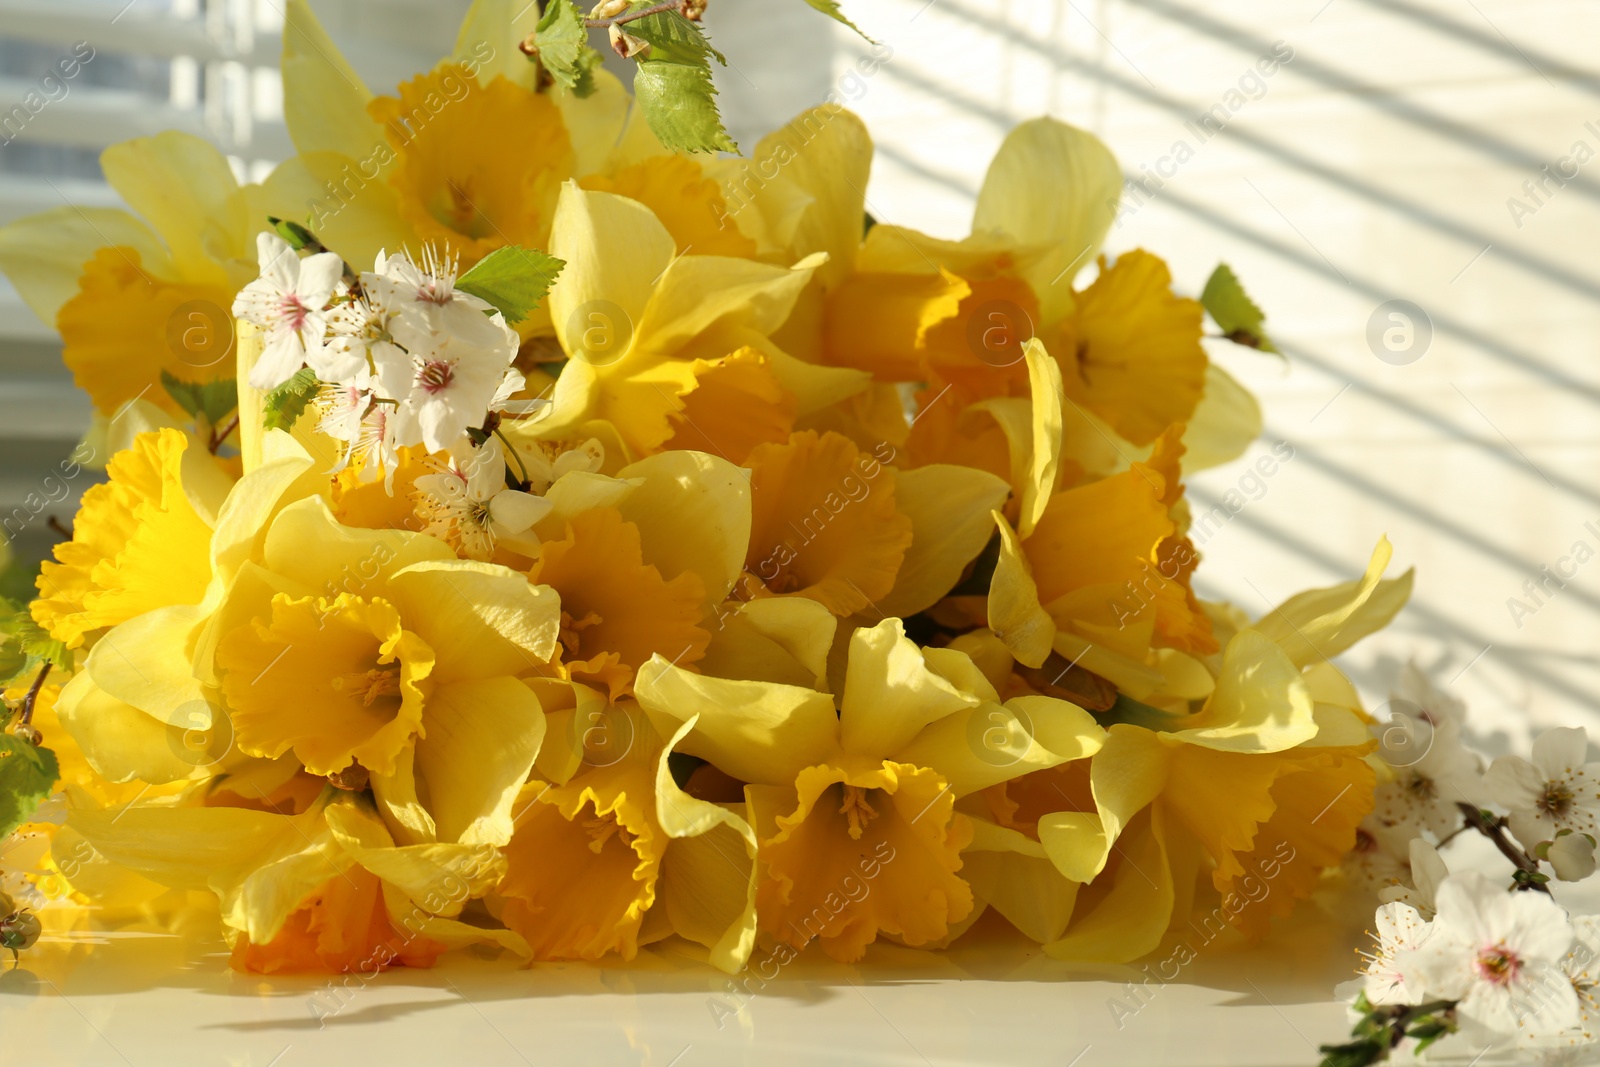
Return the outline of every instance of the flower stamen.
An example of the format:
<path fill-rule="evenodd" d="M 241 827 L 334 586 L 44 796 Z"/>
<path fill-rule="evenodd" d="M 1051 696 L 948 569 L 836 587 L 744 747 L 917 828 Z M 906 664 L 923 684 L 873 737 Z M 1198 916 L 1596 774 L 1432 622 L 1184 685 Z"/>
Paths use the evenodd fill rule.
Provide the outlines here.
<path fill-rule="evenodd" d="M 849 824 L 849 833 L 852 839 L 859 840 L 867 822 L 877 817 L 878 813 L 868 804 L 866 788 L 846 784 L 843 788 L 843 803 L 838 811 L 847 817 Z"/>

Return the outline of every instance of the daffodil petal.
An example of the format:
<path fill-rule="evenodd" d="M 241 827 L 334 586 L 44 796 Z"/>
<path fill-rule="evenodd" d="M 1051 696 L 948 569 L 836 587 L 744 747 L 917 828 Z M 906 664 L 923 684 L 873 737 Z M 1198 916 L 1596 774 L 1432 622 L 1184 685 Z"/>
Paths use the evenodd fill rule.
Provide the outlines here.
<path fill-rule="evenodd" d="M 368 115 L 367 106 L 372 96 L 315 17 L 307 0 L 288 0 L 284 17 L 282 69 L 284 118 L 296 148 L 300 153 L 335 152 L 352 159 L 364 159 L 386 143 L 383 129 Z"/>
<path fill-rule="evenodd" d="M 907 617 L 932 606 L 955 586 L 968 564 L 978 556 L 993 535 L 989 515 L 1004 503 L 1010 491 L 1004 481 L 987 472 L 950 464 L 934 464 L 897 472 L 895 487 L 895 506 L 912 521 L 912 538 L 889 594 L 878 601 L 878 609 L 885 615 Z"/>
<path fill-rule="evenodd" d="M 251 262 L 256 222 L 249 218 L 247 207 L 226 158 L 214 145 L 196 136 L 168 130 L 153 137 L 125 141 L 107 148 L 100 159 L 107 181 L 138 215 L 149 221 L 171 251 L 173 261 L 185 279 L 227 285 L 233 280 L 224 264 Z M 247 268 L 240 282 L 255 273 Z"/>
<path fill-rule="evenodd" d="M 621 330 L 634 339 L 658 278 L 673 260 L 677 249 L 671 235 L 649 209 L 638 202 L 609 193 L 588 192 L 569 182 L 562 189 L 553 222 L 549 251 L 567 263 L 550 294 L 549 305 L 556 334 L 566 351 L 579 359 L 588 349 L 583 339 L 586 332 L 600 327 L 608 331 L 609 343 L 616 343 Z"/>
<path fill-rule="evenodd" d="M 987 599 L 988 625 L 1020 662 L 1031 667 L 1040 667 L 1048 657 L 1057 636 L 1056 623 L 1041 605 L 1029 562 L 1015 534 L 1000 512 L 992 511 L 992 518 L 999 530 L 1001 541 L 1000 551 Z"/>
<path fill-rule="evenodd" d="M 620 478 L 639 481 L 638 488 L 619 504 L 622 517 L 639 528 L 645 563 L 656 566 L 668 582 L 686 571 L 698 575 L 703 584 L 708 604 L 720 603 L 733 588 L 742 568 L 751 525 L 749 480 L 744 471 L 725 460 L 699 452 L 675 451 L 648 457 L 621 470 Z"/>
<path fill-rule="evenodd" d="M 23 299 L 45 325 L 54 327 L 61 306 L 78 294 L 84 267 L 101 247 L 131 248 L 144 269 L 160 277 L 176 277 L 177 272 L 164 245 L 146 223 L 121 208 L 59 207 L 0 226 L 0 266 Z"/>
<path fill-rule="evenodd" d="M 1261 409 L 1255 397 L 1215 362 L 1207 362 L 1202 396 L 1187 424 L 1183 438 L 1184 450 L 1182 466 L 1185 475 L 1221 465 L 1239 457 L 1262 432 L 1263 420 Z"/>
<path fill-rule="evenodd" d="M 840 741 L 847 752 L 877 759 L 895 756 L 923 727 L 955 712 L 977 706 L 981 698 L 961 690 L 933 668 L 916 644 L 906 637 L 902 620 L 891 617 L 871 628 L 858 628 L 850 638 L 849 657 L 839 717 Z"/>
<path fill-rule="evenodd" d="M 528 687 L 509 676 L 442 685 L 430 695 L 426 707 L 426 736 L 416 742 L 416 767 L 428 784 L 429 807 L 441 841 L 502 846 L 511 840 L 514 799 L 532 769 L 545 733 L 546 720 L 538 701 Z"/>
<path fill-rule="evenodd" d="M 505 858 L 491 845 L 433 843 L 396 847 L 379 817 L 371 810 L 349 802 L 332 804 L 326 810 L 327 822 L 339 844 L 360 865 L 413 900 L 430 913 L 450 917 L 457 916 L 470 898 L 482 895 L 500 881 L 505 871 Z"/>
<path fill-rule="evenodd" d="M 62 726 L 81 749 L 85 758 L 96 773 L 110 782 L 119 783 L 138 780 L 160 785 L 194 777 L 204 769 L 182 756 L 187 755 L 182 728 L 168 725 L 102 691 L 88 671 L 80 671 L 62 689 L 55 708 Z"/>
<path fill-rule="evenodd" d="M 1394 552 L 1386 537 L 1379 539 L 1362 579 L 1296 594 L 1255 623 L 1252 630 L 1262 633 L 1282 647 L 1296 666 L 1302 667 L 1337 656 L 1366 636 L 1386 626 L 1409 599 L 1414 573 L 1409 570 L 1396 579 L 1383 580 L 1382 576 Z"/>
<path fill-rule="evenodd" d="M 419 562 L 397 571 L 387 583 L 385 597 L 399 608 L 407 625 L 433 648 L 438 661 L 433 676 L 441 684 L 460 679 L 481 679 L 524 673 L 548 661 L 555 652 L 560 630 L 560 602 L 555 590 L 528 582 L 526 576 L 499 565 L 466 560 L 441 559 Z"/>
<path fill-rule="evenodd" d="M 1314 705 L 1299 668 L 1281 647 L 1264 634 L 1249 629 L 1235 636 L 1225 649 L 1216 687 L 1206 705 L 1176 736 L 1189 743 L 1222 750 L 1244 752 L 1276 752 L 1296 746 L 1316 736 Z"/>

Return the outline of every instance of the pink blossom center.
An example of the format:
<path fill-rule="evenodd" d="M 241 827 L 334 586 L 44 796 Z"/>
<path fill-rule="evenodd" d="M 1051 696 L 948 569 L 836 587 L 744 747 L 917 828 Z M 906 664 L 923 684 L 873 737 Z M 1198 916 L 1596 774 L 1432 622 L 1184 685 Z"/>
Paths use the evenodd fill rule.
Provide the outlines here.
<path fill-rule="evenodd" d="M 1494 985 L 1507 986 L 1516 980 L 1523 966 L 1521 958 L 1502 943 L 1497 943 L 1480 950 L 1474 962 L 1475 970 L 1481 978 Z"/>
<path fill-rule="evenodd" d="M 310 313 L 310 309 L 303 304 L 299 296 L 293 293 L 285 293 L 281 298 L 279 304 L 279 315 L 289 326 L 293 330 L 297 332 L 303 329 L 306 318 Z"/>
<path fill-rule="evenodd" d="M 424 362 L 417 376 L 417 381 L 423 390 L 431 395 L 436 395 L 444 391 L 452 384 L 454 375 L 454 362 L 438 360 Z"/>
<path fill-rule="evenodd" d="M 441 306 L 449 304 L 453 299 L 453 287 L 449 285 L 443 285 L 436 279 L 429 278 L 418 287 L 417 296 L 419 302 L 429 303 Z"/>

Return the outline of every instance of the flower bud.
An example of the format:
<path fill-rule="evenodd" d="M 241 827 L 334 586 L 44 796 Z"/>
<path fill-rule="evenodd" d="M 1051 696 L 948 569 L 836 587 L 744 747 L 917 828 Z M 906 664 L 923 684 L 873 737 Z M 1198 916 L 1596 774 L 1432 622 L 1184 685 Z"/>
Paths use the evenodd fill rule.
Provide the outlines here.
<path fill-rule="evenodd" d="M 8 949 L 15 953 L 31 947 L 39 938 L 41 931 L 41 925 L 37 917 L 24 909 L 0 920 L 0 948 Z"/>
<path fill-rule="evenodd" d="M 42 743 L 42 735 L 40 731 L 29 723 L 18 722 L 10 728 L 11 735 L 36 747 Z"/>
<path fill-rule="evenodd" d="M 589 17 L 597 19 L 609 19 L 626 12 L 630 6 L 630 0 L 603 0 L 596 4 Z"/>
<path fill-rule="evenodd" d="M 680 12 L 683 17 L 691 21 L 701 21 L 707 7 L 708 0 L 681 0 Z"/>
<path fill-rule="evenodd" d="M 1543 845 L 1539 850 L 1554 869 L 1557 878 L 1563 881 L 1581 881 L 1596 871 L 1596 840 L 1588 835 L 1561 829 L 1554 840 Z"/>
<path fill-rule="evenodd" d="M 640 59 L 647 57 L 652 46 L 648 42 L 623 30 L 619 25 L 612 24 L 609 29 L 609 37 L 612 48 L 623 59 L 631 58 Z"/>

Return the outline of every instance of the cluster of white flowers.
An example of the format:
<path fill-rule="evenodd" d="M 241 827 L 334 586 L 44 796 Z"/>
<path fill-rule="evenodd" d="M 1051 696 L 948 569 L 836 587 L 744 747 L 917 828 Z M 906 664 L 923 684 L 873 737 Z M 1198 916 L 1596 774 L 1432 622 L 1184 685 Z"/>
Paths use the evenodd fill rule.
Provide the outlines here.
<path fill-rule="evenodd" d="M 1513 1040 L 1526 1051 L 1561 1056 L 1600 1040 L 1600 916 L 1572 915 L 1549 890 L 1552 883 L 1579 881 L 1593 874 L 1600 823 L 1600 763 L 1589 763 L 1586 730 L 1569 728 L 1550 729 L 1534 742 L 1531 760 L 1515 755 L 1500 756 L 1487 766 L 1464 743 L 1465 708 L 1430 685 L 1412 664 L 1393 700 L 1394 717 L 1373 727 L 1383 760 L 1375 810 L 1361 829 L 1361 842 L 1346 867 L 1347 875 L 1372 889 L 1383 902 L 1376 912 L 1375 949 L 1367 956 L 1360 987 L 1374 1009 L 1422 1006 L 1489 1040 Z M 1439 849 L 1469 831 L 1490 836 L 1515 869 L 1498 878 L 1473 870 L 1450 871 Z"/>
<path fill-rule="evenodd" d="M 428 462 L 435 472 L 417 478 L 418 510 L 430 534 L 443 537 L 469 558 L 489 559 L 498 544 L 530 555 L 538 550 L 531 528 L 551 510 L 539 493 L 566 470 L 598 471 L 604 454 L 595 440 L 571 449 L 518 448 L 512 459 L 513 478 L 507 479 L 507 456 L 493 436 L 468 432 L 496 425 L 501 416 L 528 416 L 541 402 L 514 399 L 526 383 L 514 364 L 520 339 L 498 310 L 481 298 L 456 287 L 456 263 L 426 248 L 420 262 L 408 255 L 379 255 L 373 270 L 354 277 L 337 254 L 325 251 L 303 256 L 275 233 L 258 236 L 259 278 L 245 286 L 234 302 L 234 315 L 263 331 L 263 350 L 250 375 L 249 386 L 261 391 L 275 390 L 308 366 L 318 380 L 319 430 L 345 445 L 337 471 L 351 466 L 363 480 L 393 479 L 401 448 L 419 447 L 436 456 Z"/>

